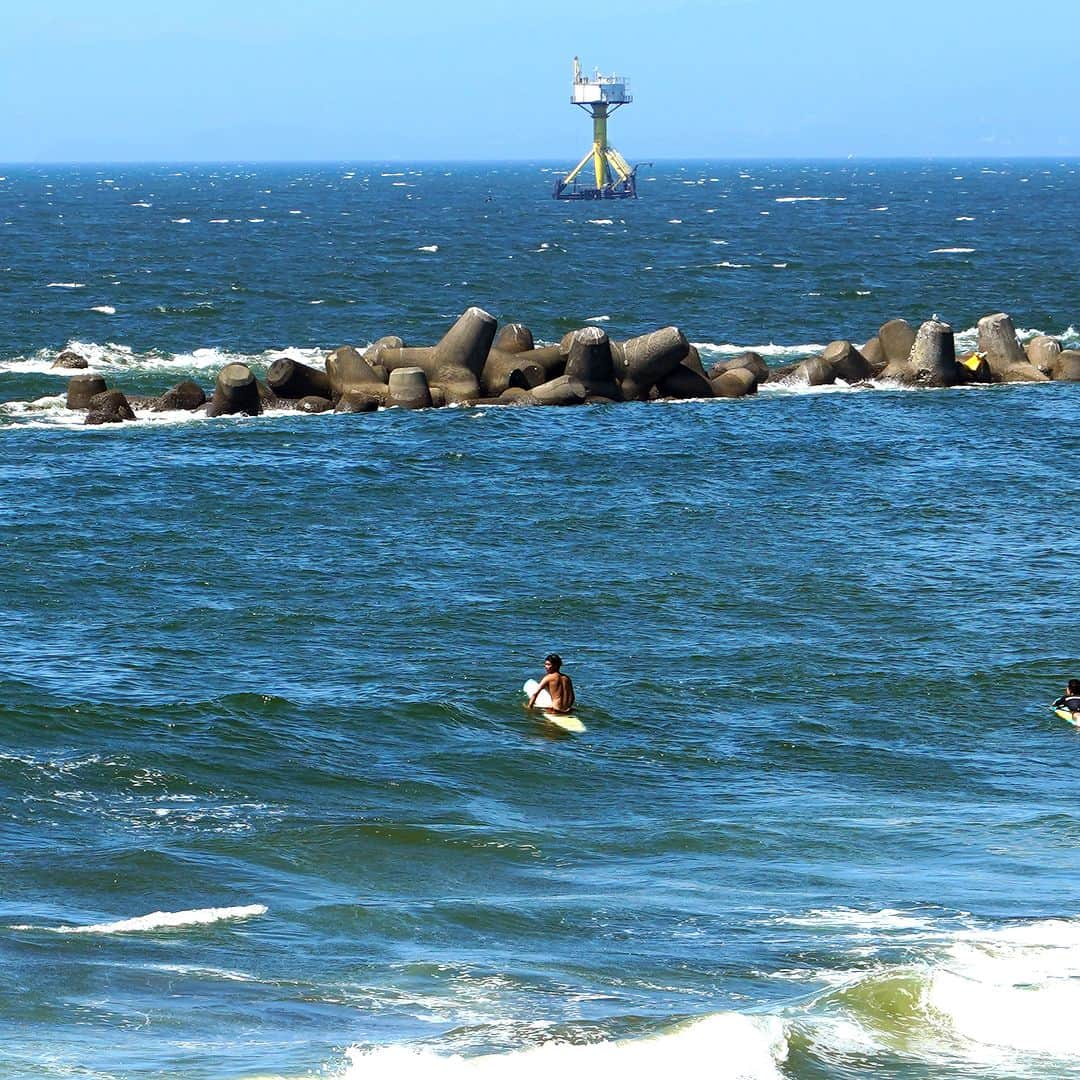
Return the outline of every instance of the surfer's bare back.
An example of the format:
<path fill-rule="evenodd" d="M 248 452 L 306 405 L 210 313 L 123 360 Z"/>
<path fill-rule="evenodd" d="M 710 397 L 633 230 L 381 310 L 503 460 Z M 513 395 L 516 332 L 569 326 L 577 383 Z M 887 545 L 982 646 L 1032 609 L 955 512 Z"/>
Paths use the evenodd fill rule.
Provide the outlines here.
<path fill-rule="evenodd" d="M 551 712 L 566 714 L 574 707 L 576 701 L 572 681 L 569 677 L 561 672 L 562 658 L 553 652 L 544 659 L 545 676 L 539 681 L 536 691 L 532 694 L 527 707 L 532 709 L 541 691 L 547 690 L 552 701 Z"/>

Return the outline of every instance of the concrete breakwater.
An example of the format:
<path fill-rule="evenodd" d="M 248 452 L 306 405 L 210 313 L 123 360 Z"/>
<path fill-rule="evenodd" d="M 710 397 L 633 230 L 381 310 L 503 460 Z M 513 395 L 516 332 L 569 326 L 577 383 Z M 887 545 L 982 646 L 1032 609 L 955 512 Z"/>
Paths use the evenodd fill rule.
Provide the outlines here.
<path fill-rule="evenodd" d="M 398 336 L 382 337 L 363 350 L 345 344 L 326 355 L 325 371 L 285 357 L 272 362 L 263 382 L 243 363 L 229 363 L 219 371 L 210 395 L 195 382 L 182 382 L 155 398 L 129 397 L 92 372 L 70 377 L 66 406 L 87 412 L 87 424 L 115 423 L 135 418 L 134 409 L 203 411 L 207 415 L 257 415 L 269 408 L 291 408 L 306 412 L 367 412 L 383 407 L 418 409 L 455 404 L 509 406 L 573 405 L 666 399 L 733 399 L 753 395 L 764 382 L 810 385 L 881 382 L 930 387 L 1019 382 L 1080 381 L 1080 350 L 1063 349 L 1055 338 L 1041 335 L 1021 345 L 1010 317 L 1001 312 L 979 319 L 976 351 L 957 356 L 952 327 L 934 318 L 916 328 L 901 318 L 888 321 L 864 344 L 835 340 L 820 353 L 795 364 L 770 368 L 759 354 L 749 350 L 706 369 L 698 352 L 679 328 L 669 326 L 620 343 L 594 325 L 569 332 L 558 345 L 536 347 L 531 330 L 517 322 L 498 329 L 495 318 L 478 307 L 469 307 L 435 345 L 409 348 Z M 84 359 L 66 349 L 53 366 L 72 370 L 88 366 Z"/>

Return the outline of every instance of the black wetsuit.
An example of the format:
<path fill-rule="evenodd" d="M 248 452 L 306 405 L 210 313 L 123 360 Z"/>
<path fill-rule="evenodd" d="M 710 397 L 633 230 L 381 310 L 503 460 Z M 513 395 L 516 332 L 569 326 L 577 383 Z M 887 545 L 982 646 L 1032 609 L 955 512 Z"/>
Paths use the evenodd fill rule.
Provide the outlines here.
<path fill-rule="evenodd" d="M 1080 712 L 1080 695 L 1073 695 L 1067 694 L 1054 702 L 1052 707 L 1055 709 L 1063 708 L 1075 713 Z"/>

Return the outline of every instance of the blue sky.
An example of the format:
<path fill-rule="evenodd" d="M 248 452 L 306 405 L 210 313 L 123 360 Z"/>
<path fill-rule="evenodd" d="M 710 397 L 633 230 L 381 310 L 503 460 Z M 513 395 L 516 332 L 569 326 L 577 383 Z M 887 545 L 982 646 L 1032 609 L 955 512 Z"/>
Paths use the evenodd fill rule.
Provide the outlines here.
<path fill-rule="evenodd" d="M 478 159 L 577 160 L 590 141 L 589 119 L 568 102 L 571 59 L 631 77 L 635 101 L 612 119 L 611 140 L 631 161 L 676 158 L 1079 155 L 1080 7 L 1075 1 L 911 0 L 901 5 L 831 0 L 795 4 L 784 0 L 619 0 L 605 5 L 465 0 L 459 5 L 418 0 L 298 0 L 196 0 L 153 6 L 132 0 L 93 3 L 53 0 L 5 11 L 0 39 L 0 161 L 387 160 Z"/>

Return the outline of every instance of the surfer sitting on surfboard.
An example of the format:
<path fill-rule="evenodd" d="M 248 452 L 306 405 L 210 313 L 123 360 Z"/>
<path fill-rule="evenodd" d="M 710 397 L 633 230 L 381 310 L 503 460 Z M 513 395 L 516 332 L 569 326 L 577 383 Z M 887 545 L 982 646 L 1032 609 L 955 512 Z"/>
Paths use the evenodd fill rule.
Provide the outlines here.
<path fill-rule="evenodd" d="M 551 705 L 547 711 L 566 715 L 574 707 L 576 699 L 571 679 L 561 672 L 562 659 L 558 654 L 552 653 L 547 656 L 544 661 L 545 674 L 530 697 L 527 707 L 532 709 L 541 692 L 547 690 L 551 699 Z"/>
<path fill-rule="evenodd" d="M 1060 709 L 1070 711 L 1075 719 L 1080 717 L 1080 679 L 1070 679 L 1067 684 L 1065 694 L 1053 703 L 1052 708 L 1056 710 Z"/>

